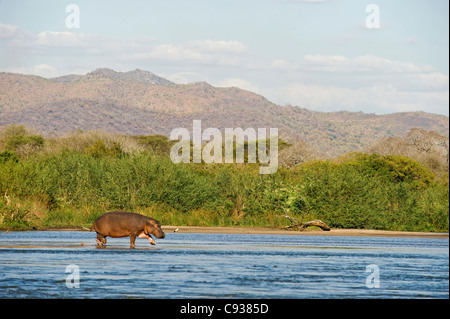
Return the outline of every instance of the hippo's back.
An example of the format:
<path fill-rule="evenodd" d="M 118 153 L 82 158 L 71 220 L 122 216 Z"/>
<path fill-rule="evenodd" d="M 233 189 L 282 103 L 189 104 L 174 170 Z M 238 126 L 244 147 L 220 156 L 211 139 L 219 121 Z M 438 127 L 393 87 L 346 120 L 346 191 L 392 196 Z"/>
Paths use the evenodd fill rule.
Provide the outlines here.
<path fill-rule="evenodd" d="M 145 223 L 145 221 L 148 217 L 135 213 L 116 211 L 112 211 L 114 212 L 109 212 L 102 215 L 95 220 L 91 228 L 91 232 L 93 230 L 99 233 L 106 235 L 114 233 L 119 234 L 126 232 L 135 231 L 138 229 L 142 228 Z"/>

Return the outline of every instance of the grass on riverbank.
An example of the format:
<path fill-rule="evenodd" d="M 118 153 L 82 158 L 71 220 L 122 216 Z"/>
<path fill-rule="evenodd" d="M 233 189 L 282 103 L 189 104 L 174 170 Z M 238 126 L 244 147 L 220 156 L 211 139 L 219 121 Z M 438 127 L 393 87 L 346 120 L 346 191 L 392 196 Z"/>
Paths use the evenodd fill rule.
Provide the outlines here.
<path fill-rule="evenodd" d="M 163 136 L 156 139 L 140 137 L 137 141 L 153 144 L 151 149 L 126 137 L 116 138 L 100 135 L 51 140 L 15 138 L 0 155 L 0 228 L 19 229 L 62 227 L 89 227 L 96 218 L 107 211 L 120 210 L 137 212 L 157 219 L 166 225 L 282 227 L 290 223 L 282 216 L 285 210 L 292 216 L 303 220 L 321 219 L 333 228 L 375 229 L 413 231 L 448 231 L 449 219 L 448 171 L 435 172 L 411 158 L 395 155 L 383 155 L 360 153 L 350 153 L 335 159 L 323 160 L 312 160 L 290 168 L 281 168 L 273 175 L 260 175 L 258 164 L 174 164 L 165 153 L 170 148 Z M 17 155 L 17 144 L 23 146 L 20 141 L 34 143 L 33 150 Z"/>

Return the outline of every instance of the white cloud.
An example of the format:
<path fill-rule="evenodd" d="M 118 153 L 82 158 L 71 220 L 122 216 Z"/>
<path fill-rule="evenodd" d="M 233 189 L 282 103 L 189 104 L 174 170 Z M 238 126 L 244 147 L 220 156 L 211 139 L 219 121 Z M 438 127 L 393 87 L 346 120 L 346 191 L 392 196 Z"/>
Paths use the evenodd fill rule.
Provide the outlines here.
<path fill-rule="evenodd" d="M 430 65 L 421 66 L 417 66 L 412 63 L 408 63 L 381 58 L 374 55 L 365 55 L 356 57 L 352 59 L 342 56 L 309 55 L 306 55 L 301 66 L 308 69 L 331 72 L 343 72 L 347 73 L 354 72 L 377 72 L 390 73 L 405 72 L 409 73 L 418 72 L 428 72 L 434 70 Z"/>
<path fill-rule="evenodd" d="M 44 31 L 37 34 L 36 41 L 36 45 L 47 46 L 61 47 L 76 46 L 84 46 L 88 45 L 87 41 L 83 36 L 83 34 L 81 34 L 70 32 L 58 32 Z"/>
<path fill-rule="evenodd" d="M 59 71 L 54 67 L 50 65 L 46 64 L 39 64 L 29 67 L 15 67 L 7 68 L 5 71 L 7 72 L 25 74 L 32 74 L 47 78 L 58 77 L 56 76 L 64 75 L 57 72 Z"/>
<path fill-rule="evenodd" d="M 431 65 L 418 66 L 412 63 L 391 60 L 368 54 L 369 55 L 358 56 L 354 58 L 350 58 L 340 55 L 328 55 L 310 54 L 295 62 L 289 61 L 282 59 L 276 59 L 271 62 L 270 66 L 275 69 L 284 70 L 308 72 L 314 72 L 316 71 L 334 73 L 387 73 L 409 73 L 430 72 L 435 71 Z"/>
<path fill-rule="evenodd" d="M 377 84 L 370 87 L 362 87 L 353 89 L 344 87 L 314 85 L 299 83 L 290 83 L 285 86 L 264 90 L 265 96 L 281 104 L 288 103 L 313 110 L 322 111 L 338 111 L 343 110 L 373 112 L 381 114 L 386 113 L 412 111 L 423 111 L 444 114 L 448 114 L 449 95 L 449 91 L 431 92 L 403 92 L 391 85 L 387 84 Z"/>
<path fill-rule="evenodd" d="M 9 25 L 0 23 L 0 38 L 6 38 L 14 36 L 16 32 L 18 29 L 18 27 L 16 26 Z"/>
<path fill-rule="evenodd" d="M 173 82 L 178 83 L 185 84 L 198 81 L 200 76 L 197 72 L 179 72 L 165 76 L 164 77 Z"/>
<path fill-rule="evenodd" d="M 200 61 L 205 59 L 206 57 L 202 52 L 194 50 L 188 47 L 178 44 L 163 44 L 156 47 L 149 53 L 142 52 L 141 55 L 145 57 L 155 58 L 165 60 L 189 60 Z"/>
<path fill-rule="evenodd" d="M 51 56 L 55 55 L 68 57 L 72 56 L 81 57 L 87 57 L 90 55 L 103 55 L 120 57 L 121 54 L 132 52 L 147 52 L 155 48 L 155 39 L 147 37 L 128 39 L 114 38 L 97 34 L 93 34 L 67 31 L 63 32 L 49 31 L 45 31 L 35 34 L 22 30 L 15 26 L 11 26 L 0 24 L 0 38 L 6 38 L 6 44 L 5 49 L 9 50 L 11 53 L 20 52 L 20 54 L 26 54 L 31 55 L 36 53 Z M 80 56 L 80 53 L 89 54 L 86 56 Z"/>
<path fill-rule="evenodd" d="M 271 67 L 277 70 L 287 71 L 294 70 L 298 69 L 298 64 L 294 64 L 284 59 L 276 59 L 272 61 L 270 65 Z"/>
<path fill-rule="evenodd" d="M 435 113 L 448 114 L 448 99 L 449 75 L 437 71 L 429 65 L 416 65 L 412 63 L 391 60 L 371 55 L 366 55 L 350 58 L 339 55 L 306 55 L 302 59 L 293 62 L 282 59 L 273 60 L 268 66 L 268 70 L 273 69 L 283 72 L 290 82 L 275 88 L 266 88 L 261 93 L 276 102 L 282 104 L 288 103 L 321 111 L 346 109 L 347 110 L 363 110 L 367 112 L 387 113 L 393 112 L 422 110 Z"/>
<path fill-rule="evenodd" d="M 245 45 L 237 41 L 223 41 L 203 40 L 201 41 L 191 41 L 186 43 L 176 44 L 161 44 L 156 46 L 148 51 L 135 53 L 131 54 L 131 57 L 137 60 L 150 59 L 156 59 L 166 61 L 193 62 L 201 64 L 205 64 L 234 65 L 238 65 L 240 60 L 240 56 L 248 50 Z"/>

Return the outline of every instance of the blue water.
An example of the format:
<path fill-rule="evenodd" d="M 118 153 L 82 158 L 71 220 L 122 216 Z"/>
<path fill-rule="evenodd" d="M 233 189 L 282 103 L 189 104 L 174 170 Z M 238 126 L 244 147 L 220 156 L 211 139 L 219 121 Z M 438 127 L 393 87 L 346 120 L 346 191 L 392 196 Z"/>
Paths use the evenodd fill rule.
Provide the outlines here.
<path fill-rule="evenodd" d="M 136 239 L 136 250 L 129 249 L 129 238 L 109 239 L 107 248 L 97 249 L 95 243 L 95 233 L 70 231 L 36 231 L 32 232 L 0 232 L 0 298 L 339 298 L 449 298 L 449 239 L 336 236 L 224 234 L 168 233 L 165 239 L 156 239 L 157 246 L 150 246 L 146 239 Z M 76 282 L 72 268 L 66 273 L 67 265 L 77 265 L 79 272 L 79 287 L 67 288 Z"/>

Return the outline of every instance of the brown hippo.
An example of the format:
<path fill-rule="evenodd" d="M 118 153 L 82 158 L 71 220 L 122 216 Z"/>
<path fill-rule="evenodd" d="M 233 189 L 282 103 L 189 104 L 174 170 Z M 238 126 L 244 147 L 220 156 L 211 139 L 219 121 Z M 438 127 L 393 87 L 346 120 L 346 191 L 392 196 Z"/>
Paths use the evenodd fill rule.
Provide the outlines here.
<path fill-rule="evenodd" d="M 106 213 L 99 217 L 93 224 L 90 230 L 98 232 L 96 241 L 99 246 L 105 245 L 107 236 L 117 238 L 130 236 L 130 248 L 135 248 L 135 241 L 136 237 L 143 238 L 147 238 L 152 246 L 156 243 L 150 235 L 154 235 L 158 238 L 165 238 L 165 233 L 161 230 L 161 225 L 157 220 L 135 213 L 114 211 Z"/>

